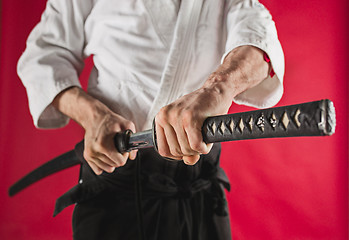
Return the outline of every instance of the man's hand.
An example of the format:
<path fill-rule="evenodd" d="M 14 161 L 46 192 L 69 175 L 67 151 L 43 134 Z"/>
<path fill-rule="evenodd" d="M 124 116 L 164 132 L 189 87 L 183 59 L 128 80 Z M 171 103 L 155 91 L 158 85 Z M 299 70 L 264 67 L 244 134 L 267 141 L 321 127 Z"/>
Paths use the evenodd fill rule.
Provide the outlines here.
<path fill-rule="evenodd" d="M 96 116 L 97 118 L 84 125 L 85 130 L 85 144 L 84 157 L 90 166 L 97 175 L 101 174 L 103 170 L 110 173 L 114 171 L 116 167 L 123 166 L 126 162 L 128 158 L 133 159 L 136 157 L 136 152 L 126 153 L 122 154 L 117 151 L 114 144 L 114 137 L 117 132 L 122 132 L 129 129 L 135 132 L 135 127 L 133 123 L 114 113 L 109 111 Z"/>
<path fill-rule="evenodd" d="M 212 73 L 203 86 L 199 89 L 178 99 L 174 102 L 162 108 L 155 118 L 158 148 L 160 155 L 165 157 L 179 160 L 183 159 L 186 164 L 193 165 L 199 160 L 201 154 L 206 154 L 211 150 L 212 144 L 205 144 L 202 137 L 201 130 L 204 120 L 210 116 L 225 114 L 227 113 L 234 97 L 246 90 L 257 85 L 268 76 L 271 66 L 264 60 L 263 56 L 264 52 L 257 48 L 250 46 L 243 46 L 232 50 L 214 73 Z"/>
<path fill-rule="evenodd" d="M 117 151 L 114 145 L 114 137 L 117 132 L 122 132 L 129 129 L 135 132 L 135 127 L 133 123 L 114 113 L 107 107 L 104 104 L 90 96 L 81 89 L 77 87 L 72 87 L 60 93 L 53 102 L 53 105 L 63 113 L 70 117 L 80 124 L 85 130 L 85 140 L 84 157 L 87 162 L 94 172 L 98 175 L 105 171 L 110 173 L 114 171 L 116 167 L 124 166 L 128 158 L 133 159 L 136 157 L 136 151 L 122 154 Z"/>
<path fill-rule="evenodd" d="M 212 88 L 202 88 L 194 92 L 184 96 L 171 104 L 162 108 L 155 118 L 158 149 L 161 156 L 179 160 L 183 159 L 184 163 L 191 165 L 196 163 L 199 159 L 201 154 L 207 154 L 211 150 L 212 144 L 205 144 L 202 137 L 201 128 L 205 119 L 209 116 L 217 115 L 226 113 L 231 105 L 227 102 L 223 103 L 218 89 Z"/>

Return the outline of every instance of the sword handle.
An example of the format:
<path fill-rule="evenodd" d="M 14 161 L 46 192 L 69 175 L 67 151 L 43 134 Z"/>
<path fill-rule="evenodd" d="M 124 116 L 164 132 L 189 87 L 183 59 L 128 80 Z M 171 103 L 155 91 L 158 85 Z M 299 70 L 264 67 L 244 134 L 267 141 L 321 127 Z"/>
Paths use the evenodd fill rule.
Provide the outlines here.
<path fill-rule="evenodd" d="M 335 130 L 335 110 L 332 101 L 326 99 L 318 101 L 299 104 L 281 107 L 265 109 L 247 112 L 218 116 L 210 117 L 206 119 L 203 125 L 202 130 L 204 141 L 208 143 L 250 139 L 284 137 L 311 136 L 317 136 L 332 135 Z"/>
<path fill-rule="evenodd" d="M 116 133 L 115 137 L 114 138 L 114 144 L 117 150 L 121 153 L 123 153 L 138 149 L 144 148 L 148 148 L 153 147 L 157 150 L 157 149 L 155 127 L 154 125 L 153 128 L 145 131 L 134 133 L 130 130 L 127 130 L 123 132 Z"/>
<path fill-rule="evenodd" d="M 314 136 L 319 136 L 332 135 L 335 130 L 336 121 L 335 116 L 335 111 L 332 100 L 322 100 L 294 105 L 265 109 L 246 112 L 210 117 L 205 120 L 202 129 L 203 139 L 205 143 L 210 143 L 230 141 L 250 139 L 285 137 Z M 153 147 L 157 150 L 155 127 L 149 130 L 133 134 L 132 131 L 128 130 L 122 133 L 117 133 L 114 139 L 115 145 L 119 152 L 124 153 L 136 149 Z"/>

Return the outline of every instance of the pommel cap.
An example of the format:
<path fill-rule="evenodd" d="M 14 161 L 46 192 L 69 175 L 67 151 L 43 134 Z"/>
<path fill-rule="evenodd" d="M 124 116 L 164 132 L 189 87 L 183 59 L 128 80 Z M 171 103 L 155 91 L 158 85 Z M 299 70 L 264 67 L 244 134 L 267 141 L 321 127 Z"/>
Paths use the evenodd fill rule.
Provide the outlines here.
<path fill-rule="evenodd" d="M 331 100 L 325 99 L 322 104 L 323 104 L 322 107 L 323 111 L 321 112 L 323 113 L 322 120 L 319 124 L 319 128 L 323 131 L 324 134 L 329 136 L 333 134 L 335 132 L 336 124 L 336 119 L 335 108 L 333 103 Z"/>

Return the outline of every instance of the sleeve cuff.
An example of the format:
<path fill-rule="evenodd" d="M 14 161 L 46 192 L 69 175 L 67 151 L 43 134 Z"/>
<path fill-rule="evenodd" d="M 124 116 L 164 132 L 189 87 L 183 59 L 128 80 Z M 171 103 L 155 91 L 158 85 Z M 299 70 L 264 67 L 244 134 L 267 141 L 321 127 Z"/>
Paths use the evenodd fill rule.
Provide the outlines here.
<path fill-rule="evenodd" d="M 277 104 L 280 100 L 283 94 L 284 61 L 284 57 L 281 45 L 278 41 L 274 41 L 267 43 L 264 41 L 256 40 L 252 41 L 248 40 L 246 41 L 242 41 L 231 44 L 229 49 L 225 52 L 221 60 L 223 62 L 228 53 L 235 48 L 240 46 L 249 45 L 256 47 L 264 51 L 267 55 L 271 63 L 272 68 L 274 72 L 273 77 L 271 74 L 258 85 L 243 92 L 235 97 L 233 101 L 238 104 L 249 106 L 257 108 L 268 108 L 273 106 Z"/>
<path fill-rule="evenodd" d="M 38 128 L 46 129 L 53 128 L 58 128 L 63 127 L 68 124 L 70 119 L 55 108 L 52 104 L 52 102 L 57 95 L 64 90 L 74 86 L 81 87 L 79 80 L 75 77 L 71 77 L 69 78 L 61 79 L 57 81 L 54 89 L 49 89 L 51 90 L 44 93 L 41 97 L 35 96 L 37 97 L 29 97 L 29 106 L 32 114 L 34 125 Z M 33 94 L 36 94 L 41 91 L 36 90 L 32 90 Z M 28 91 L 28 95 L 31 95 L 30 91 Z"/>

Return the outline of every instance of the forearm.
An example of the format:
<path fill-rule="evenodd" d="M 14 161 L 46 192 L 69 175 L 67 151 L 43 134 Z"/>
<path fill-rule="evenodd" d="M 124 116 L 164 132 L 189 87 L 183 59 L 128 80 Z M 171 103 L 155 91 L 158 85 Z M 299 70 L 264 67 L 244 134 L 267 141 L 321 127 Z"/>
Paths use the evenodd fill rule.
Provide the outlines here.
<path fill-rule="evenodd" d="M 103 116 L 110 112 L 109 108 L 99 101 L 86 93 L 85 91 L 78 87 L 72 87 L 63 91 L 53 100 L 52 105 L 61 112 L 75 121 L 82 126 L 85 130 L 95 122 Z"/>
<path fill-rule="evenodd" d="M 264 52 L 256 47 L 250 46 L 241 46 L 231 51 L 225 58 L 222 64 L 213 72 L 205 83 L 202 88 L 208 91 L 216 91 L 224 107 L 229 107 L 236 96 L 244 91 L 257 85 L 265 79 L 267 78 L 271 70 L 271 64 L 266 62 L 264 59 Z"/>

